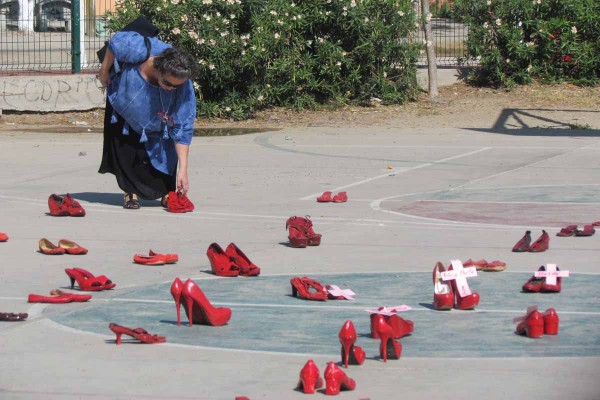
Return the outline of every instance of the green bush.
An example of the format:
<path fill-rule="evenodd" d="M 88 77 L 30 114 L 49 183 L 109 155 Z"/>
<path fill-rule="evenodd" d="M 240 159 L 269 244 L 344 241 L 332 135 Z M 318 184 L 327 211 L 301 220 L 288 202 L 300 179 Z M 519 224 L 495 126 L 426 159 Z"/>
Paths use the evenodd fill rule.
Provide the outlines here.
<path fill-rule="evenodd" d="M 569 81 L 578 84 L 589 85 L 598 84 L 600 77 L 600 1 L 596 0 L 456 0 L 454 13 L 462 18 L 469 28 L 467 45 L 470 57 L 477 59 L 481 67 L 473 72 L 472 79 L 479 84 L 508 87 L 529 82 L 534 78 L 549 82 Z"/>
<path fill-rule="evenodd" d="M 252 0 L 122 0 L 114 13 L 109 14 L 108 27 L 113 33 L 141 14 L 153 21 L 161 30 L 160 38 L 191 53 L 197 58 L 201 73 L 197 81 L 199 115 L 206 117 L 246 118 L 262 108 L 280 106 L 297 110 L 314 109 L 323 105 L 370 104 L 372 98 L 378 98 L 388 104 L 398 104 L 413 98 L 417 90 L 415 65 L 421 47 L 407 39 L 417 20 L 408 0 Z"/>

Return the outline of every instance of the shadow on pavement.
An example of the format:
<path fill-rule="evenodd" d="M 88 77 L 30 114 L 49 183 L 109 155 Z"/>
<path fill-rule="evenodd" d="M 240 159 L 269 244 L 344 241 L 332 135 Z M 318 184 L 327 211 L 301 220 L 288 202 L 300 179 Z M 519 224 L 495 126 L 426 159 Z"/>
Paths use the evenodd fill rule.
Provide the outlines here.
<path fill-rule="evenodd" d="M 122 206 L 124 202 L 124 193 L 113 193 L 91 192 L 79 192 L 77 193 L 70 193 L 74 199 L 83 201 L 91 203 L 96 203 L 109 205 Z M 148 200 L 140 199 L 140 204 L 144 207 L 163 207 L 160 203 L 160 199 L 154 200 Z"/>

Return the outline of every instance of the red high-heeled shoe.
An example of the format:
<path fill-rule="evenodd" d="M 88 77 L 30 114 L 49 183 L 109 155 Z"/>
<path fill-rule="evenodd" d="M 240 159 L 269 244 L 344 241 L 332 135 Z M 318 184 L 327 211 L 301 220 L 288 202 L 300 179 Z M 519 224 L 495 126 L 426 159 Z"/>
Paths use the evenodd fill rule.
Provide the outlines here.
<path fill-rule="evenodd" d="M 371 336 L 375 339 L 379 339 L 379 336 L 375 328 L 378 322 L 377 323 L 378 318 L 382 317 L 393 329 L 393 338 L 398 339 L 407 335 L 411 334 L 414 330 L 414 325 L 413 321 L 403 319 L 403 318 L 397 315 L 386 316 L 381 314 L 374 313 L 370 315 Z"/>
<path fill-rule="evenodd" d="M 354 390 L 356 385 L 354 380 L 348 377 L 345 372 L 338 367 L 334 362 L 329 362 L 325 370 L 324 374 L 326 390 L 325 391 L 326 395 L 336 395 L 340 393 L 340 390 Z"/>
<path fill-rule="evenodd" d="M 452 287 L 455 297 L 456 302 L 455 303 L 457 308 L 461 310 L 467 310 L 474 309 L 478 304 L 480 299 L 480 295 L 476 292 L 472 292 L 471 294 L 464 297 L 461 296 L 456 284 L 456 280 L 452 280 L 451 283 Z M 448 271 L 454 270 L 451 264 L 448 268 Z"/>
<path fill-rule="evenodd" d="M 182 293 L 183 289 L 183 283 L 178 276 L 176 277 L 171 286 L 170 291 L 174 300 L 176 305 L 177 317 L 177 325 L 180 326 L 181 318 L 180 312 L 181 298 Z M 201 323 L 200 321 L 196 323 Z"/>
<path fill-rule="evenodd" d="M 526 252 L 530 250 L 531 236 L 531 231 L 528 230 L 522 238 L 513 246 L 512 251 L 515 252 Z"/>
<path fill-rule="evenodd" d="M 548 234 L 544 229 L 541 236 L 533 243 L 531 245 L 528 251 L 531 252 L 542 252 L 546 251 L 549 247 L 549 240 L 550 238 Z"/>
<path fill-rule="evenodd" d="M 111 289 L 117 286 L 109 279 L 103 275 L 96 277 L 88 271 L 81 268 L 74 268 L 70 269 L 68 268 L 64 270 L 69 277 L 71 282 L 71 289 L 74 289 L 75 280 L 78 284 L 81 291 L 99 291 Z"/>
<path fill-rule="evenodd" d="M 311 394 L 315 392 L 315 389 L 321 388 L 323 386 L 323 382 L 319 375 L 319 370 L 318 368 L 312 359 L 309 359 L 301 370 L 299 375 L 300 379 L 297 385 L 297 389 L 302 390 L 306 394 Z"/>
<path fill-rule="evenodd" d="M 544 332 L 544 321 L 542 316 L 539 311 L 535 310 L 529 314 L 526 318 L 517 325 L 516 330 L 517 334 L 525 335 L 531 338 L 539 338 L 543 336 Z"/>
<path fill-rule="evenodd" d="M 308 245 L 308 239 L 303 232 L 303 231 L 292 225 L 289 225 L 287 228 L 289 232 L 288 238 L 290 243 L 290 246 L 294 248 L 306 248 Z"/>
<path fill-rule="evenodd" d="M 292 295 L 299 298 L 308 300 L 323 301 L 327 300 L 327 292 L 323 285 L 317 281 L 313 279 L 306 277 L 299 278 L 295 277 L 290 280 L 292 288 Z"/>
<path fill-rule="evenodd" d="M 43 238 L 39 240 L 39 249 L 41 253 L 48 255 L 61 255 L 65 254 L 65 249 L 62 248 L 55 245 L 47 239 Z"/>
<path fill-rule="evenodd" d="M 225 252 L 230 258 L 240 269 L 239 276 L 258 276 L 260 273 L 260 268 L 250 261 L 250 259 L 243 253 L 241 249 L 232 242 L 226 248 Z"/>
<path fill-rule="evenodd" d="M 522 287 L 523 292 L 536 292 L 534 293 L 540 292 L 545 281 L 545 278 L 541 277 L 537 277 L 533 274 L 529 279 Z M 545 267 L 544 266 L 540 266 L 537 271 L 545 271 Z"/>
<path fill-rule="evenodd" d="M 212 271 L 215 275 L 225 277 L 237 277 L 240 273 L 240 269 L 217 243 L 212 243 L 208 248 L 206 253 L 210 262 Z"/>
<path fill-rule="evenodd" d="M 393 339 L 393 330 L 391 326 L 387 323 L 382 315 L 379 315 L 380 318 L 376 318 L 376 322 L 375 329 L 381 341 L 380 344 L 380 357 L 386 362 L 388 358 L 393 359 L 400 359 L 402 347 L 400 343 Z"/>
<path fill-rule="evenodd" d="M 289 218 L 286 222 L 286 229 L 289 229 L 290 226 L 293 226 L 301 232 L 307 239 L 307 246 L 316 246 L 320 245 L 321 241 L 322 235 L 314 232 L 312 222 L 309 216 L 302 217 L 294 216 Z"/>
<path fill-rule="evenodd" d="M 554 308 L 548 308 L 543 314 L 542 312 L 543 317 L 544 327 L 544 334 L 551 335 L 557 335 L 559 328 L 559 318 Z"/>
<path fill-rule="evenodd" d="M 166 342 L 166 337 L 150 334 L 143 328 L 137 328 L 133 329 L 119 325 L 115 323 L 110 323 L 108 328 L 116 334 L 116 344 L 118 345 L 122 344 L 121 336 L 124 334 L 132 337 L 138 340 L 142 343 L 154 344 Z"/>
<path fill-rule="evenodd" d="M 189 278 L 183 285 L 181 296 L 184 300 L 183 304 L 188 316 L 189 326 L 192 326 L 193 323 L 200 324 L 206 324 L 214 326 L 220 326 L 224 325 L 230 320 L 232 312 L 230 308 L 222 307 L 214 307 L 209 301 L 197 284 Z"/>
<path fill-rule="evenodd" d="M 357 336 L 356 331 L 351 320 L 347 320 L 342 327 L 338 335 L 341 344 L 342 346 L 341 353 L 342 362 L 347 369 L 349 364 L 356 365 L 360 365 L 364 362 L 365 356 L 364 350 L 360 347 L 353 344 L 356 342 Z"/>
<path fill-rule="evenodd" d="M 454 305 L 454 294 L 451 285 L 447 282 L 442 280 L 441 273 L 446 271 L 445 267 L 442 263 L 438 261 L 434 267 L 432 276 L 434 288 L 434 308 L 437 310 L 451 310 Z"/>
<path fill-rule="evenodd" d="M 60 239 L 58 243 L 59 248 L 62 248 L 66 254 L 75 255 L 84 255 L 88 253 L 87 249 L 79 245 L 73 241 L 65 239 Z"/>

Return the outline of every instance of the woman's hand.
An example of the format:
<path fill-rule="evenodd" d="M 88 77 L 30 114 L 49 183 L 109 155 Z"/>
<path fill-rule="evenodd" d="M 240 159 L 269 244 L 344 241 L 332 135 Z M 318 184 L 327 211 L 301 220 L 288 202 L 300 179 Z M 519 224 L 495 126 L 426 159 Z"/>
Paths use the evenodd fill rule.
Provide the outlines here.
<path fill-rule="evenodd" d="M 177 191 L 181 193 L 182 195 L 186 195 L 189 190 L 189 183 L 187 173 L 187 171 L 185 171 L 179 170 L 177 174 Z"/>
<path fill-rule="evenodd" d="M 108 86 L 108 85 L 110 82 L 110 74 L 108 70 L 106 70 L 100 69 L 98 76 L 98 79 L 102 85 L 104 87 Z"/>

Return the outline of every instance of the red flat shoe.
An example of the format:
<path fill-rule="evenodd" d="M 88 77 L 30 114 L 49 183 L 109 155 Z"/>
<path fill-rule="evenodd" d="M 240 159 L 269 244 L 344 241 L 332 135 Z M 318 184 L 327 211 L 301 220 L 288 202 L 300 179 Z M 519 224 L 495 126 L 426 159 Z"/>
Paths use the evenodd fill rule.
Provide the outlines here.
<path fill-rule="evenodd" d="M 50 291 L 50 296 L 46 296 L 34 294 L 30 294 L 28 297 L 28 303 L 44 303 L 59 304 L 75 302 L 84 302 L 88 301 L 93 297 L 90 295 L 84 295 L 72 293 L 64 292 L 58 289 Z"/>
<path fill-rule="evenodd" d="M 173 264 L 177 262 L 178 262 L 178 255 L 173 253 L 165 253 L 167 254 L 156 253 L 152 250 L 150 248 L 149 252 L 149 256 L 151 257 L 156 256 L 163 256 L 166 264 Z"/>
<path fill-rule="evenodd" d="M 327 301 L 327 292 L 323 285 L 317 281 L 307 277 L 297 278 L 299 277 L 295 277 L 290 280 L 292 288 L 292 296 L 307 300 L 322 301 Z"/>
<path fill-rule="evenodd" d="M 189 278 L 183 285 L 181 293 L 183 300 L 183 304 L 188 316 L 189 326 L 193 326 L 193 323 L 210 325 L 215 326 L 220 326 L 224 325 L 230 320 L 232 313 L 230 308 L 222 307 L 215 307 L 211 304 L 197 284 Z"/>
<path fill-rule="evenodd" d="M 549 247 L 549 236 L 548 234 L 544 229 L 541 236 L 533 243 L 531 245 L 529 249 L 529 252 L 542 252 L 546 251 Z"/>
<path fill-rule="evenodd" d="M 65 239 L 60 239 L 58 243 L 58 246 L 64 250 L 66 254 L 75 255 L 84 255 L 88 253 L 88 250 L 85 248 L 80 246 L 76 243 L 72 241 Z"/>
<path fill-rule="evenodd" d="M 541 287 L 541 292 L 552 292 L 557 293 L 561 291 L 562 277 L 558 276 L 557 278 L 556 276 L 556 283 L 554 284 L 549 284 L 547 278 L 542 278 L 543 281 Z M 556 271 L 560 271 L 561 270 L 557 267 L 556 266 Z"/>
<path fill-rule="evenodd" d="M 549 308 L 542 314 L 544 323 L 544 334 L 549 335 L 557 335 L 559 328 L 559 318 L 554 308 Z"/>
<path fill-rule="evenodd" d="M 593 225 L 584 225 L 584 227 L 582 230 L 576 229 L 575 232 L 575 236 L 582 237 L 593 236 L 595 232 L 595 229 Z"/>
<path fill-rule="evenodd" d="M 336 203 L 340 203 L 347 202 L 348 199 L 347 194 L 346 192 L 340 192 L 333 197 L 333 202 Z"/>
<path fill-rule="evenodd" d="M 556 234 L 556 236 L 563 237 L 570 237 L 575 235 L 575 231 L 577 230 L 577 225 L 569 225 L 561 229 L 561 231 Z"/>
<path fill-rule="evenodd" d="M 232 242 L 226 248 L 225 252 L 230 258 L 240 269 L 239 276 L 258 276 L 260 273 L 260 268 L 253 263 L 243 252 L 243 251 Z"/>
<path fill-rule="evenodd" d="M 354 380 L 348 377 L 345 372 L 338 367 L 334 362 L 329 362 L 324 372 L 325 384 L 326 389 L 325 390 L 325 395 L 336 395 L 340 393 L 340 390 L 354 390 L 356 385 Z"/>
<path fill-rule="evenodd" d="M 81 291 L 99 291 L 106 290 L 114 288 L 117 285 L 111 282 L 106 276 L 102 275 L 96 277 L 88 271 L 81 268 L 74 268 L 70 269 L 68 268 L 64 270 L 69 277 L 71 282 L 71 289 L 73 289 L 75 282 L 77 282 Z"/>
<path fill-rule="evenodd" d="M 486 265 L 488 264 L 486 260 L 485 259 L 477 260 L 479 261 L 474 261 L 470 259 L 469 259 L 462 265 L 465 267 L 475 267 L 477 271 L 483 270 Z"/>
<path fill-rule="evenodd" d="M 47 239 L 46 238 L 42 238 L 39 242 L 39 249 L 41 253 L 48 255 L 61 255 L 65 254 L 65 249 L 62 248 L 55 245 Z"/>
<path fill-rule="evenodd" d="M 506 263 L 498 260 L 494 260 L 483 267 L 483 271 L 486 272 L 500 272 L 505 270 L 506 268 Z"/>
<path fill-rule="evenodd" d="M 110 323 L 108 328 L 116 334 L 116 344 L 118 345 L 122 344 L 121 336 L 124 334 L 132 337 L 138 340 L 142 343 L 154 344 L 166 342 L 166 337 L 150 334 L 143 328 L 137 328 L 133 329 L 122 326 L 114 323 Z"/>
<path fill-rule="evenodd" d="M 456 301 L 456 308 L 463 310 L 470 310 L 475 308 L 478 304 L 480 299 L 480 295 L 478 293 L 474 292 L 469 295 L 462 297 L 456 285 L 456 279 L 451 281 L 452 288 L 454 292 Z M 448 268 L 448 271 L 452 271 L 454 266 L 450 265 Z"/>
<path fill-rule="evenodd" d="M 55 194 L 51 194 L 48 199 L 48 204 L 50 212 L 50 215 L 55 216 L 69 216 L 69 210 L 64 198 Z"/>
<path fill-rule="evenodd" d="M 318 368 L 312 359 L 309 359 L 301 370 L 299 376 L 299 380 L 297 385 L 297 389 L 302 391 L 306 394 L 313 394 L 315 390 L 320 388 L 323 386 L 323 382 L 319 375 L 319 370 Z"/>
<path fill-rule="evenodd" d="M 534 275 L 529 278 L 529 279 L 522 287 L 523 292 L 540 292 L 545 281 L 545 278 L 539 278 Z M 545 267 L 544 266 L 540 266 L 537 271 L 545 271 Z"/>
<path fill-rule="evenodd" d="M 317 202 L 332 202 L 332 192 L 330 191 L 325 191 L 321 196 L 317 197 Z"/>
<path fill-rule="evenodd" d="M 133 262 L 137 264 L 146 265 L 163 265 L 167 263 L 167 259 L 166 255 L 162 254 L 157 254 L 155 253 L 152 255 L 135 254 L 133 258 Z"/>
<path fill-rule="evenodd" d="M 516 333 L 521 335 L 525 335 L 530 338 L 539 338 L 543 336 L 544 332 L 544 321 L 542 315 L 539 311 L 535 310 L 528 314 L 526 318 L 517 325 L 516 329 Z"/>
<path fill-rule="evenodd" d="M 446 271 L 445 267 L 442 263 L 438 261 L 434 267 L 432 276 L 434 288 L 434 308 L 437 310 L 451 310 L 454 305 L 454 295 L 453 291 L 452 286 L 443 280 L 442 281 L 441 273 Z"/>
<path fill-rule="evenodd" d="M 356 331 L 351 320 L 347 320 L 342 327 L 338 335 L 341 345 L 341 353 L 342 363 L 347 369 L 349 364 L 356 365 L 360 365 L 364 362 L 365 356 L 364 350 L 360 347 L 353 344 L 356 342 L 357 336 Z"/>
<path fill-rule="evenodd" d="M 208 258 L 210 262 L 212 271 L 215 275 L 225 277 L 235 277 L 239 276 L 240 272 L 240 268 L 230 257 L 217 243 L 213 243 L 209 245 L 206 253 Z"/>
<path fill-rule="evenodd" d="M 24 321 L 27 319 L 28 315 L 27 313 L 11 313 L 13 312 L 8 313 L 4 312 L 0 312 L 0 321 L 6 321 L 13 322 Z"/>
<path fill-rule="evenodd" d="M 386 362 L 388 358 L 393 359 L 399 359 L 401 355 L 402 345 L 393 338 L 393 328 L 387 323 L 382 315 L 379 315 L 375 322 L 375 330 L 380 339 L 380 357 Z"/>
<path fill-rule="evenodd" d="M 4 242 L 8 241 L 9 238 L 7 234 L 5 233 L 1 233 L 0 231 L 0 242 Z"/>
<path fill-rule="evenodd" d="M 86 215 L 86 213 L 84 209 L 80 204 L 80 203 L 75 200 L 67 193 L 64 197 L 64 204 L 66 205 L 68 212 L 69 216 L 74 217 L 82 217 Z"/>
<path fill-rule="evenodd" d="M 525 235 L 516 243 L 512 249 L 513 252 L 526 252 L 530 250 L 531 238 L 531 231 L 526 231 Z"/>
<path fill-rule="evenodd" d="M 290 231 L 288 237 L 290 244 L 290 246 L 294 248 L 306 248 L 308 245 L 308 239 L 303 232 L 303 231 L 294 226 L 290 225 L 286 228 Z"/>

